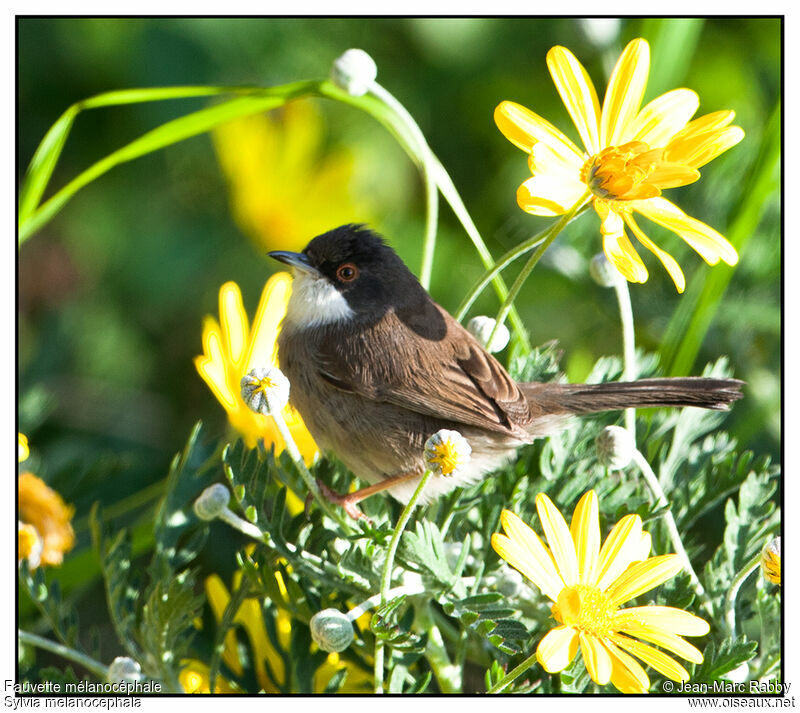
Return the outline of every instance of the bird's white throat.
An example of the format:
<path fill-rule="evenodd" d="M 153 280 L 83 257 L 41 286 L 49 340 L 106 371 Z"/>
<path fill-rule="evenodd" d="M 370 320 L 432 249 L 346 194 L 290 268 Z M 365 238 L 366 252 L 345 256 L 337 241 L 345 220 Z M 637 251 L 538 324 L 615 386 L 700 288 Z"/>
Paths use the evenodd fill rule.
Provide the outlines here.
<path fill-rule="evenodd" d="M 355 314 L 342 294 L 325 277 L 317 277 L 299 269 L 295 269 L 291 296 L 287 307 L 287 311 L 284 322 L 297 330 L 320 326 L 349 319 Z"/>

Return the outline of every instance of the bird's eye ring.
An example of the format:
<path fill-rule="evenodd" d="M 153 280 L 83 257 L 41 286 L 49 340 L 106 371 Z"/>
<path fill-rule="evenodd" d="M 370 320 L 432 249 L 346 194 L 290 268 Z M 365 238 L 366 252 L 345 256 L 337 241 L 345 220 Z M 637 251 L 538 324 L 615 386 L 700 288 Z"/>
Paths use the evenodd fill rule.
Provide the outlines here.
<path fill-rule="evenodd" d="M 343 264 L 337 269 L 336 274 L 337 279 L 342 282 L 351 282 L 357 278 L 359 273 L 357 267 L 352 263 L 348 262 Z"/>

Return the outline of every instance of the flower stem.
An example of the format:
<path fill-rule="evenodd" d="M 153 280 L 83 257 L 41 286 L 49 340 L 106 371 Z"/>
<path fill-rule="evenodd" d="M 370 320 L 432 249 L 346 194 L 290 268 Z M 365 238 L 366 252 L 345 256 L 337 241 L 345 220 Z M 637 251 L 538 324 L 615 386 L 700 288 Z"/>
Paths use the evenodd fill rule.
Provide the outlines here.
<path fill-rule="evenodd" d="M 615 281 L 614 287 L 619 307 L 622 330 L 623 348 L 623 364 L 622 381 L 633 381 L 636 377 L 635 333 L 634 328 L 634 321 L 629 289 L 627 280 L 619 279 Z M 636 441 L 636 408 L 627 408 L 625 412 L 625 426 L 631 435 L 635 445 Z"/>
<path fill-rule="evenodd" d="M 473 287 L 459 306 L 453 317 L 458 321 L 462 321 L 468 311 L 483 290 L 496 276 L 500 271 L 530 250 L 540 245 L 550 229 L 549 227 L 517 245 L 502 256 L 480 279 Z M 573 220 L 581 215 L 588 206 L 584 206 L 573 216 Z"/>
<path fill-rule="evenodd" d="M 419 281 L 426 290 L 429 290 L 435 249 L 438 215 L 438 190 L 433 176 L 434 158 L 431 150 L 420 128 L 406 108 L 387 90 L 378 83 L 373 81 L 370 86 L 370 92 L 392 109 L 406 127 L 417 144 L 417 153 L 422 170 L 426 196 L 426 220 L 423 247 L 423 256 Z"/>
<path fill-rule="evenodd" d="M 517 678 L 521 675 L 535 663 L 536 663 L 536 653 L 535 650 L 532 654 L 488 690 L 487 693 L 491 694 L 500 693 Z"/>
<path fill-rule="evenodd" d="M 381 591 L 370 597 L 349 611 L 346 615 L 351 622 L 355 620 L 367 611 L 381 603 L 383 595 Z M 404 585 L 393 588 L 386 593 L 386 599 L 399 597 L 405 595 L 413 595 L 425 593 L 425 587 Z"/>
<path fill-rule="evenodd" d="M 425 485 L 432 474 L 432 470 L 426 470 L 413 494 L 403 510 L 396 526 L 389 544 L 381 580 L 380 601 L 382 605 L 386 603 L 390 591 L 391 579 L 395 555 L 399 544 L 400 538 L 423 490 Z M 374 670 L 374 693 L 379 694 L 383 693 L 384 667 L 384 642 L 378 638 L 375 645 Z"/>
<path fill-rule="evenodd" d="M 736 600 L 739 590 L 744 582 L 754 570 L 758 568 L 761 560 L 761 550 L 753 558 L 746 563 L 736 575 L 731 583 L 725 598 L 725 620 L 731 635 L 735 637 L 736 625 Z"/>
<path fill-rule="evenodd" d="M 19 641 L 43 649 L 79 664 L 97 676 L 105 682 L 108 672 L 108 667 L 96 660 L 76 650 L 62 644 L 29 632 L 20 629 L 18 632 Z"/>
<path fill-rule="evenodd" d="M 544 232 L 543 240 L 526 264 L 511 287 L 497 315 L 495 326 L 486 344 L 491 344 L 501 324 L 503 324 L 523 284 L 547 249 L 557 236 L 576 214 L 584 204 L 591 193 L 588 189 L 584 194 L 560 219 Z"/>
<path fill-rule="evenodd" d="M 693 568 L 684 546 L 668 501 L 658 480 L 649 463 L 638 449 L 634 449 L 633 459 L 643 476 L 648 486 L 655 497 L 657 506 L 664 508 L 662 515 L 671 541 L 676 552 L 683 562 L 684 568 L 689 575 L 693 589 L 708 613 L 713 616 L 713 606 Z"/>
<path fill-rule="evenodd" d="M 287 451 L 294 462 L 304 482 L 324 512 L 348 533 L 352 529 L 340 514 L 332 509 L 329 503 L 322 494 L 316 481 L 307 468 L 280 409 L 274 407 L 270 404 L 271 414 L 283 440 Z M 272 401 L 272 396 L 268 396 L 268 400 Z"/>

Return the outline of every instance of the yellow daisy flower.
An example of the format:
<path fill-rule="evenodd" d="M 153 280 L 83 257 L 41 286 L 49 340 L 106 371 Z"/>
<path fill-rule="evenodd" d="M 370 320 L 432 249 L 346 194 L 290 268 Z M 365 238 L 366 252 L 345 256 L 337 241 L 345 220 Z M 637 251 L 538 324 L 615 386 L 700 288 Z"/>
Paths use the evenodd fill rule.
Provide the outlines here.
<path fill-rule="evenodd" d="M 18 462 L 21 462 L 25 460 L 29 457 L 29 446 L 27 437 L 23 434 L 18 432 Z"/>
<path fill-rule="evenodd" d="M 781 585 L 781 537 L 777 537 L 773 539 L 763 548 L 761 556 L 761 567 L 763 575 L 767 580 L 775 584 Z"/>
<path fill-rule="evenodd" d="M 679 235 L 711 266 L 721 261 L 734 266 L 739 259 L 735 248 L 716 230 L 684 213 L 680 208 L 661 196 L 662 190 L 692 183 L 700 177 L 698 169 L 742 140 L 745 131 L 733 125 L 734 111 L 718 111 L 690 121 L 700 105 L 696 92 L 683 88 L 664 93 L 640 109 L 649 71 L 649 44 L 638 38 L 627 45 L 613 70 L 601 109 L 594 85 L 583 66 L 568 49 L 556 45 L 547 54 L 548 69 L 585 148 L 581 150 L 552 124 L 521 105 L 506 100 L 496 107 L 494 118 L 499 129 L 511 142 L 529 154 L 528 164 L 533 175 L 517 189 L 519 207 L 533 215 L 554 216 L 566 213 L 590 190 L 590 200 L 601 221 L 604 253 L 628 281 L 643 283 L 649 278 L 647 269 L 626 234 L 626 228 L 661 261 L 681 293 L 685 287 L 685 276 L 676 261 L 649 238 L 634 217 L 635 212 Z"/>
<path fill-rule="evenodd" d="M 238 225 L 254 242 L 266 249 L 301 250 L 308 241 L 308 236 L 323 233 L 332 226 L 352 222 L 352 215 L 369 216 L 366 207 L 355 200 L 352 189 L 354 158 L 346 149 L 326 149 L 324 118 L 311 101 L 293 101 L 280 109 L 265 115 L 256 115 L 223 124 L 212 133 L 219 161 L 229 184 L 232 211 Z"/>
<path fill-rule="evenodd" d="M 645 606 L 622 609 L 621 604 L 652 589 L 678 573 L 682 566 L 679 557 L 673 554 L 649 557 L 651 542 L 638 515 L 627 515 L 618 522 L 601 546 L 597 495 L 589 490 L 576 506 L 570 527 L 547 496 L 539 493 L 535 504 L 550 548 L 517 516 L 507 510 L 502 511 L 501 522 L 506 534 L 493 534 L 492 545 L 499 555 L 536 585 L 553 602 L 552 613 L 558 624 L 544 636 L 537 647 L 537 659 L 546 671 L 556 674 L 568 666 L 580 648 L 589 676 L 599 685 L 611 683 L 622 693 L 646 693 L 650 685 L 649 678 L 635 656 L 674 682 L 688 680 L 688 672 L 670 656 L 638 639 L 653 643 L 694 663 L 704 661 L 701 652 L 681 636 L 703 636 L 710 630 L 707 622 L 687 612 L 669 606 Z"/>
<path fill-rule="evenodd" d="M 46 565 L 60 565 L 63 560 L 63 555 L 74 546 L 74 534 L 70 521 L 74 513 L 74 508 L 66 505 L 60 495 L 49 487 L 31 472 L 22 472 L 18 478 L 18 502 L 19 520 L 34 529 L 41 541 L 40 563 Z M 27 550 L 29 555 L 32 551 L 34 541 L 28 528 L 22 528 L 18 537 L 20 545 L 20 557 Z"/>
<path fill-rule="evenodd" d="M 279 693 L 278 688 L 267 673 L 267 666 L 281 683 L 285 682 L 286 673 L 283 659 L 267 635 L 261 604 L 259 598 L 249 598 L 244 600 L 233 621 L 244 629 L 250 641 L 256 674 L 260 686 L 266 693 Z M 371 692 L 371 674 L 352 664 L 341 660 L 338 654 L 332 652 L 314 674 L 314 688 L 316 693 L 322 693 L 334 674 L 346 667 L 349 673 L 340 692 L 344 693 Z M 206 579 L 205 586 L 208 601 L 217 622 L 221 621 L 231 596 L 225 585 L 217 575 L 212 575 Z M 229 631 L 225 638 L 222 661 L 237 675 L 241 675 L 243 671 L 236 645 L 235 632 Z M 285 652 L 289 650 L 292 625 L 291 615 L 284 609 L 278 607 L 275 620 L 279 645 Z M 288 600 L 288 593 L 280 574 L 275 573 L 278 585 L 283 596 Z M 241 579 L 241 571 L 234 574 L 234 583 Z"/>
<path fill-rule="evenodd" d="M 203 326 L 203 355 L 195 358 L 194 363 L 199 373 L 225 409 L 231 426 L 240 433 L 248 447 L 252 448 L 262 439 L 266 447 L 275 444 L 277 452 L 282 452 L 284 445 L 272 418 L 254 412 L 248 408 L 241 396 L 241 378 L 255 367 L 278 366 L 276 342 L 291 291 L 292 277 L 284 272 L 272 276 L 264 287 L 253 324 L 250 329 L 238 284 L 229 281 L 220 288 L 219 299 L 220 324 L 211 315 L 205 318 Z M 317 447 L 298 413 L 287 405 L 282 412 L 291 433 L 306 463 L 310 464 L 316 456 Z"/>
<path fill-rule="evenodd" d="M 185 693 L 190 694 L 206 694 L 210 693 L 210 667 L 199 660 L 192 659 L 188 659 L 181 662 L 183 667 L 178 675 L 178 679 Z M 234 687 L 221 676 L 217 676 L 214 693 L 241 693 L 243 692 Z"/>

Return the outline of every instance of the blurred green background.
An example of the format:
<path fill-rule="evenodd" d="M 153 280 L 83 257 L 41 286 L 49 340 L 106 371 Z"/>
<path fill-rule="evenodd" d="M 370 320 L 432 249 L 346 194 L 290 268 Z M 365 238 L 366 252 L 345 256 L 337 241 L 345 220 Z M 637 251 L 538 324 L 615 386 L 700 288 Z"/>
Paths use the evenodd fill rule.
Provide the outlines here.
<path fill-rule="evenodd" d="M 419 269 L 425 198 L 418 173 L 392 137 L 368 115 L 331 101 L 313 100 L 302 124 L 293 124 L 292 108 L 249 126 L 262 143 L 254 148 L 235 130 L 195 138 L 115 169 L 83 190 L 19 251 L 19 421 L 35 452 L 30 466 L 77 508 L 78 547 L 86 543 L 85 517 L 92 502 L 114 503 L 161 479 L 197 418 L 217 434 L 225 430 L 225 414 L 196 372 L 191 359 L 201 352 L 201 322 L 205 314 L 217 314 L 217 292 L 223 281 L 238 281 L 251 317 L 266 277 L 278 268 L 264 256 L 267 249 L 289 249 L 338 222 L 367 220 L 386 236 L 415 272 Z M 327 77 L 332 60 L 349 47 L 362 47 L 377 60 L 379 81 L 409 109 L 452 178 L 495 257 L 549 224 L 518 209 L 514 191 L 528 173 L 524 155 L 503 138 L 491 119 L 496 104 L 507 98 L 529 107 L 578 140 L 546 69 L 545 54 L 555 44 L 567 45 L 585 65 L 602 95 L 608 73 L 626 42 L 640 35 L 652 44 L 651 76 L 645 101 L 681 85 L 701 94 L 700 114 L 733 108 L 746 140 L 704 168 L 699 183 L 667 193 L 682 209 L 725 234 L 748 200 L 747 188 L 765 144 L 781 127 L 770 121 L 780 96 L 781 25 L 778 19 L 746 19 L 585 21 L 577 19 L 302 19 L 18 19 L 18 174 L 20 178 L 45 132 L 70 104 L 98 93 L 121 88 L 184 84 L 272 84 Z M 729 354 L 736 376 L 747 380 L 746 395 L 726 424 L 747 448 L 778 457 L 780 446 L 780 176 L 775 165 L 752 211 L 741 259 L 690 372 L 698 375 L 705 363 Z M 597 218 L 587 214 L 561 235 L 525 287 L 517 306 L 535 344 L 557 339 L 564 351 L 562 365 L 571 380 L 583 379 L 598 356 L 621 353 L 619 320 L 614 294 L 589 280 L 586 263 L 601 248 Z M 92 163 L 164 121 L 209 104 L 207 100 L 181 100 L 94 110 L 79 115 L 46 196 Z M 432 295 L 452 312 L 483 269 L 464 231 L 442 202 Z M 639 348 L 658 352 L 674 311 L 683 299 L 654 257 L 641 251 L 652 276 L 646 284 L 631 287 Z M 675 236 L 653 233 L 684 267 L 690 288 L 724 266 L 710 268 Z M 296 128 L 297 154 L 277 158 L 269 130 L 288 131 Z M 471 312 L 494 314 L 499 304 L 489 289 Z M 521 264 L 506 271 L 509 284 Z"/>

